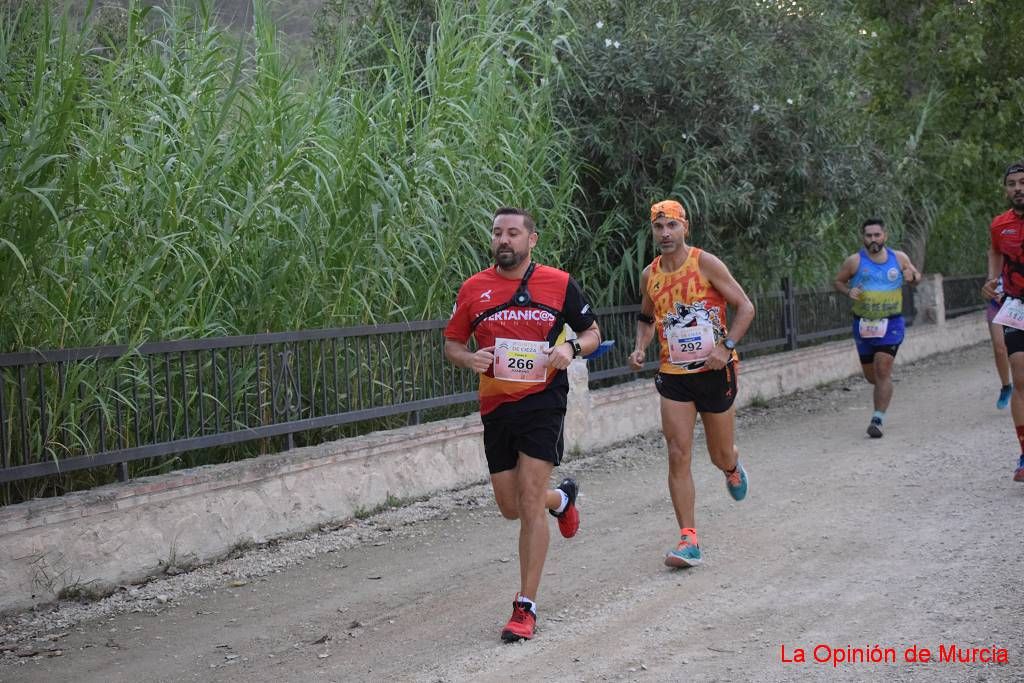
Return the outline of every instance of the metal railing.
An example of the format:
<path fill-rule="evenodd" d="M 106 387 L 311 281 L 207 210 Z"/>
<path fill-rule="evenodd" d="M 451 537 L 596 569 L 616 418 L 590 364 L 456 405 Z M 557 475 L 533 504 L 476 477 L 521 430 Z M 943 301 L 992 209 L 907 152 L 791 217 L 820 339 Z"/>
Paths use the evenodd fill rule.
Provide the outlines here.
<path fill-rule="evenodd" d="M 747 358 L 800 347 L 846 334 L 850 331 L 850 300 L 831 289 L 795 290 L 785 282 L 782 290 L 750 295 L 757 312 L 754 320 L 742 342 L 742 356 Z M 627 358 L 632 349 L 630 345 L 635 339 L 638 304 L 599 309 L 598 322 L 604 339 L 614 339 L 618 342 L 612 350 L 592 363 L 589 375 L 592 382 L 635 374 L 627 365 Z M 645 370 L 653 370 L 659 365 L 657 344 L 651 344 L 647 350 Z"/>
<path fill-rule="evenodd" d="M 415 415 L 425 409 L 476 400 L 474 373 L 452 366 L 443 359 L 442 320 L 144 344 L 136 348 L 112 346 L 0 355 L 0 483 L 111 464 L 119 466 L 119 478 L 126 478 L 126 462 L 278 436 L 290 437 L 299 432 L 401 414 Z"/>
<path fill-rule="evenodd" d="M 981 295 L 981 289 L 985 282 L 985 275 L 967 275 L 965 276 L 944 276 L 942 280 L 943 297 L 945 304 L 945 317 L 952 317 L 984 308 L 985 303 Z"/>
<path fill-rule="evenodd" d="M 0 484 L 100 466 L 115 466 L 119 480 L 128 478 L 128 463 L 280 436 L 290 449 L 295 434 L 395 416 L 417 424 L 423 411 L 466 404 L 465 414 L 476 408 L 476 378 L 471 371 L 454 367 L 443 359 L 443 320 L 142 344 L 136 348 L 113 346 L 0 354 Z M 849 334 L 851 301 L 831 290 L 798 291 L 787 285 L 782 290 L 752 296 L 758 313 L 741 346 L 744 358 L 800 347 Z M 604 338 L 618 341 L 610 352 L 592 362 L 590 380 L 599 383 L 621 381 L 635 375 L 625 363 L 635 336 L 637 304 L 599 309 L 598 319 Z M 948 292 L 970 291 L 981 278 L 959 278 L 946 293 L 947 303 L 961 301 Z M 648 347 L 646 370 L 657 368 L 657 346 Z M 904 295 L 908 323 L 913 321 L 913 296 Z M 968 309 L 958 302 L 948 314 Z"/>

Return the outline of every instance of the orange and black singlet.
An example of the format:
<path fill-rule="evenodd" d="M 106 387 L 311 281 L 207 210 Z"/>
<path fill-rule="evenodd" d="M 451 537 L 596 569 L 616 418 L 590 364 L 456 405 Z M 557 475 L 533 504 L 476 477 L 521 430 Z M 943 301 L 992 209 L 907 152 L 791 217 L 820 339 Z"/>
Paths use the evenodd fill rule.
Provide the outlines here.
<path fill-rule="evenodd" d="M 670 272 L 663 271 L 659 255 L 651 262 L 647 285 L 647 293 L 654 305 L 654 317 L 660 349 L 660 372 L 668 374 L 687 374 L 708 371 L 701 356 L 710 353 L 711 349 L 727 336 L 727 301 L 700 271 L 699 264 L 701 249 L 691 246 L 686 259 L 680 268 Z M 732 362 L 738 359 L 733 351 Z"/>
<path fill-rule="evenodd" d="M 565 341 L 564 323 L 579 333 L 587 329 L 596 321 L 595 314 L 576 281 L 565 272 L 555 268 L 537 264 L 528 281 L 529 301 L 526 305 L 512 305 L 499 310 L 497 304 L 510 301 L 521 285 L 520 280 L 502 277 L 494 267 L 477 273 L 464 282 L 458 293 L 454 310 L 444 332 L 445 338 L 462 343 L 474 337 L 479 348 L 494 346 L 497 338 L 530 342 L 545 342 L 552 346 Z M 512 412 L 541 409 L 565 410 L 568 390 L 566 371 L 549 369 L 541 381 L 530 383 L 508 381 L 495 377 L 493 367 L 480 376 L 479 391 L 481 417 L 499 416 Z"/>

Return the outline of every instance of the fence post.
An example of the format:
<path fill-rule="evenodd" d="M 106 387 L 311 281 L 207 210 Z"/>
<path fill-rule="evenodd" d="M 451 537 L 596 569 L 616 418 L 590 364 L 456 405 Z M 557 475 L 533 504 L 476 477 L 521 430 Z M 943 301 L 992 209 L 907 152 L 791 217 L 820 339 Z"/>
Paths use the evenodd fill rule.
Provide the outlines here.
<path fill-rule="evenodd" d="M 564 439 L 566 454 L 574 457 L 588 448 L 592 442 L 590 418 L 593 399 L 589 389 L 589 372 L 586 359 L 578 358 L 572 361 L 567 369 L 569 384 L 569 391 L 567 399 L 567 408 L 564 420 Z"/>
<path fill-rule="evenodd" d="M 787 345 L 790 350 L 796 350 L 798 347 L 798 320 L 795 290 L 789 277 L 783 278 L 783 316 L 785 329 L 784 333 L 787 341 Z"/>
<path fill-rule="evenodd" d="M 916 324 L 924 323 L 945 324 L 945 306 L 942 275 L 938 273 L 923 275 L 922 280 L 917 286 L 913 294 L 913 300 L 916 311 L 914 318 Z"/>

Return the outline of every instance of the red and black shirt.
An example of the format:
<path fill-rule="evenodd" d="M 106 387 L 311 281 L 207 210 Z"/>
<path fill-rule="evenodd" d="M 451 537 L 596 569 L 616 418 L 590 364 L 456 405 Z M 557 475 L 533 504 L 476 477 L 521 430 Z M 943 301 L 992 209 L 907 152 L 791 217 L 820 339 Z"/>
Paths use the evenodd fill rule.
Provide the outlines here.
<path fill-rule="evenodd" d="M 1022 253 L 1022 243 L 1024 243 L 1024 217 L 1010 210 L 993 218 L 990 227 L 990 233 L 991 243 L 995 251 L 1003 255 L 1003 267 L 1002 271 L 1003 287 L 1006 295 L 1016 298 L 1024 298 L 1024 253 Z"/>
<path fill-rule="evenodd" d="M 531 303 L 524 306 L 512 305 L 486 316 L 473 330 L 473 322 L 482 314 L 512 299 L 520 286 L 521 280 L 501 277 L 495 266 L 477 273 L 464 282 L 458 293 L 454 310 L 444 332 L 445 338 L 465 344 L 473 336 L 479 348 L 494 346 L 496 337 L 528 341 L 546 341 L 552 346 L 565 341 L 564 322 L 578 333 L 590 328 L 596 318 L 578 283 L 565 272 L 555 268 L 537 264 L 527 283 Z M 481 415 L 495 417 L 530 410 L 551 408 L 565 411 L 568 382 L 565 370 L 548 369 L 546 381 L 534 383 L 511 382 L 495 378 L 492 368 L 480 376 L 479 390 Z M 547 309 L 561 313 L 557 316 Z"/>

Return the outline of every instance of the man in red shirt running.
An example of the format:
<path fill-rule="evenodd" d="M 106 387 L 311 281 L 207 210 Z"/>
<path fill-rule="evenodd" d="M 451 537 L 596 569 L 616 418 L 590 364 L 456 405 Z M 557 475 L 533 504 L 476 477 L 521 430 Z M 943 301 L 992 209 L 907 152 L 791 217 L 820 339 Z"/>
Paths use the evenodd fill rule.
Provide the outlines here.
<path fill-rule="evenodd" d="M 990 246 L 988 252 L 988 278 L 981 292 L 988 299 L 996 299 L 998 282 L 1001 275 L 1003 288 L 1002 303 L 999 312 L 992 321 L 1002 326 L 1011 369 L 1013 390 L 1010 403 L 1012 416 L 1021 451 L 1021 455 L 1013 475 L 1014 481 L 1024 482 L 1024 249 L 1024 160 L 1010 165 L 1004 174 L 1004 189 L 1011 208 L 993 219 L 990 226 Z"/>
<path fill-rule="evenodd" d="M 572 360 L 595 351 L 602 342 L 595 315 L 578 284 L 566 272 L 532 262 L 531 253 L 539 238 L 532 216 L 518 208 L 500 208 L 493 217 L 491 243 L 495 266 L 473 275 L 461 285 L 453 312 L 445 331 L 445 357 L 455 365 L 479 373 L 479 393 L 485 452 L 496 503 L 504 518 L 519 521 L 520 588 L 513 602 L 513 615 L 500 634 L 506 643 L 534 637 L 537 594 L 549 543 L 548 512 L 556 517 L 562 537 L 572 538 L 580 525 L 576 507 L 577 483 L 568 477 L 555 489 L 548 488 L 552 471 L 563 455 L 563 426 L 568 390 L 567 368 Z M 579 335 L 574 339 L 566 339 L 565 324 Z M 467 346 L 471 335 L 476 340 L 476 351 Z"/>

